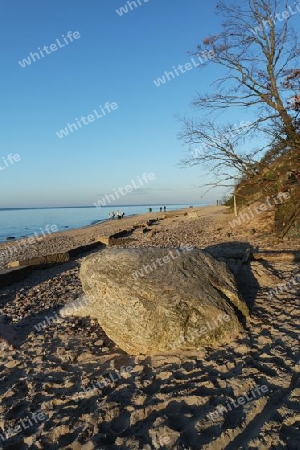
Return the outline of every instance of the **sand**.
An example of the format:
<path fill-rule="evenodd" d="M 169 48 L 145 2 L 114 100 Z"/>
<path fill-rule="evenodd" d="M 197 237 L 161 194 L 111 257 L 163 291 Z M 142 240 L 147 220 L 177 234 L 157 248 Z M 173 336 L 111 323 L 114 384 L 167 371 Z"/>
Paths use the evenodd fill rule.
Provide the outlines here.
<path fill-rule="evenodd" d="M 299 263 L 285 260 L 253 261 L 239 271 L 237 278 L 240 288 L 251 309 L 251 318 L 246 330 L 237 337 L 216 348 L 204 347 L 188 353 L 171 352 L 165 355 L 150 357 L 143 355 L 132 357 L 121 350 L 108 338 L 95 320 L 88 318 L 59 318 L 58 310 L 82 294 L 78 272 L 83 255 L 65 264 L 45 270 L 35 271 L 26 279 L 0 290 L 0 363 L 1 369 L 0 448 L 7 449 L 193 449 L 285 449 L 296 450 L 300 448 L 299 383 L 300 354 L 299 349 L 299 302 L 300 284 L 288 282 L 298 279 Z M 228 225 L 233 216 L 223 207 L 210 207 L 173 213 L 156 213 L 114 221 L 100 225 L 58 233 L 32 248 L 26 250 L 27 256 L 65 250 L 93 242 L 99 236 L 132 227 L 136 223 L 144 224 L 149 218 L 161 217 L 160 221 L 146 232 L 139 227 L 123 246 L 178 246 L 182 244 L 191 244 L 199 248 L 218 247 L 235 243 L 243 243 L 257 250 L 300 250 L 300 239 L 275 240 L 269 231 L 270 224 L 262 218 L 237 227 Z M 269 292 L 279 284 L 287 287 L 271 297 Z"/>

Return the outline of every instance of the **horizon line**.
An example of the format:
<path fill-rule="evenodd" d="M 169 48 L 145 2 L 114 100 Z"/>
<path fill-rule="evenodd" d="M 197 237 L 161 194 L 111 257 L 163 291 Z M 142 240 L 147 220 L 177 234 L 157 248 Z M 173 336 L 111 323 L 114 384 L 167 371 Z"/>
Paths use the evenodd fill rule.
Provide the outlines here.
<path fill-rule="evenodd" d="M 35 206 L 29 207 L 23 206 L 25 207 L 0 207 L 0 210 L 10 210 L 31 209 L 54 209 L 75 208 L 96 208 L 95 206 Z M 194 206 L 189 204 L 191 203 L 167 203 L 164 205 L 160 203 L 149 203 L 145 204 L 125 204 L 107 205 L 99 207 L 96 209 L 103 208 L 123 207 L 142 206 L 148 207 L 159 206 L 172 206 L 181 205 L 188 206 L 186 205 L 192 206 Z M 201 203 L 201 205 L 206 205 L 210 203 L 208 203 Z"/>

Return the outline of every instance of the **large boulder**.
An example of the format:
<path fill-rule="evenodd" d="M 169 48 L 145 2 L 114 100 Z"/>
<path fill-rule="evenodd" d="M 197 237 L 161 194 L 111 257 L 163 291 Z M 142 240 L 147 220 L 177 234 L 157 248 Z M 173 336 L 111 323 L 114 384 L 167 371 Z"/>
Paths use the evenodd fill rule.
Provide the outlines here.
<path fill-rule="evenodd" d="M 129 354 L 155 354 L 177 349 L 189 349 L 222 341 L 226 336 L 233 337 L 243 329 L 241 323 L 246 321 L 249 313 L 246 305 L 240 298 L 232 275 L 223 262 L 219 262 L 210 255 L 200 250 L 194 249 L 142 248 L 135 249 L 111 248 L 89 256 L 81 264 L 80 277 L 87 300 L 85 305 L 77 309 L 76 314 L 81 316 L 88 315 L 97 319 L 108 336 L 121 348 Z"/>

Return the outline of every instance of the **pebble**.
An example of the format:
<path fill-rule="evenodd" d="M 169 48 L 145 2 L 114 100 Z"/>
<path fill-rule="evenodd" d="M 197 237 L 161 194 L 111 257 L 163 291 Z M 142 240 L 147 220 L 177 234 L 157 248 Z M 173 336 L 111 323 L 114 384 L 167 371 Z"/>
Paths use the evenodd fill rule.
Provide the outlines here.
<path fill-rule="evenodd" d="M 85 444 L 81 447 L 81 450 L 91 450 L 95 449 L 95 446 L 93 442 L 91 441 Z"/>
<path fill-rule="evenodd" d="M 51 443 L 74 430 L 72 423 L 79 419 L 79 413 L 76 407 L 90 413 L 94 412 L 85 398 L 80 399 L 80 404 L 75 402 L 76 393 L 81 392 L 82 380 L 86 379 L 85 386 L 90 386 L 92 377 L 99 378 L 117 353 L 114 346 L 95 319 L 70 317 L 48 325 L 39 332 L 34 329 L 34 324 L 45 320 L 45 310 L 48 317 L 58 312 L 61 307 L 69 303 L 83 293 L 79 277 L 80 258 L 62 266 L 35 272 L 25 280 L 0 290 L 1 306 L 1 315 L 6 316 L 6 324 L 21 324 L 18 330 L 21 344 L 20 350 L 12 350 L 13 358 L 9 359 L 7 353 L 0 355 L 2 366 L 1 382 L 8 391 L 13 385 L 27 403 L 28 410 L 42 409 L 48 415 L 48 421 L 40 426 L 44 435 L 35 434 L 33 442 L 31 437 L 26 437 L 16 444 L 20 448 L 33 446 L 42 449 L 50 445 L 45 443 L 45 435 L 49 436 L 52 415 L 57 421 L 57 429 L 64 415 L 70 428 L 64 427 L 55 434 Z M 124 247 L 152 246 L 157 247 L 178 247 L 182 244 L 191 244 L 196 247 L 201 248 L 234 240 L 242 241 L 247 232 L 242 230 L 230 230 L 231 238 L 227 237 L 229 219 L 226 215 L 214 224 L 207 216 L 199 220 L 186 220 L 167 226 L 162 223 L 158 226 L 154 225 L 152 232 L 139 235 L 136 241 L 129 241 Z M 34 245 L 19 254 L 24 257 L 34 256 L 50 249 L 51 252 L 60 251 L 88 243 L 99 235 L 100 228 L 89 227 L 89 229 L 66 232 L 63 237 L 53 236 L 50 240 Z M 135 362 L 141 367 L 135 373 L 123 372 L 120 381 L 130 387 L 130 379 L 136 380 L 135 385 L 140 388 L 148 389 L 149 393 L 137 392 L 147 401 L 155 398 L 155 385 L 152 379 L 155 371 L 147 362 L 141 365 L 142 357 L 134 357 Z M 171 429 L 152 430 L 151 436 L 155 445 L 170 445 L 170 441 L 163 443 L 162 438 L 170 437 L 172 446 L 178 437 Z M 108 408 L 113 419 L 115 414 L 111 405 L 109 395 L 115 395 L 114 401 L 120 401 L 114 386 L 110 386 L 105 396 L 107 401 L 100 397 L 93 400 L 93 407 L 102 402 L 101 414 Z M 96 448 L 90 436 L 85 436 L 85 444 L 79 443 L 77 435 L 75 441 L 67 445 L 69 449 L 82 449 L 87 450 Z M 184 389 L 186 376 L 175 370 L 172 381 Z M 270 337 L 258 337 L 258 344 L 265 347 L 261 351 L 269 351 Z M 244 343 L 234 350 L 241 354 L 240 359 L 249 352 L 249 347 Z M 237 369 L 235 395 L 239 395 L 241 386 L 239 375 L 242 371 L 242 367 Z M 167 385 L 169 373 L 167 369 L 160 374 L 165 381 L 165 389 L 172 389 Z M 126 412 L 135 412 L 137 408 L 129 402 L 126 406 Z M 26 389 L 17 384 L 25 377 L 29 381 Z M 56 379 L 60 377 L 67 387 L 66 397 L 62 394 L 64 386 Z M 202 381 L 209 384 L 208 389 L 212 391 L 216 388 L 212 381 Z M 226 382 L 221 380 L 223 388 L 232 384 L 232 378 Z M 227 370 L 234 369 L 235 363 L 227 362 Z M 256 244 L 261 244 L 258 231 L 255 235 Z M 83 360 L 80 365 L 76 360 L 77 355 L 82 355 Z M 299 362 L 293 367 L 293 371 L 300 370 Z M 274 343 L 280 344 L 282 340 L 272 337 Z M 109 417 L 98 419 L 109 424 Z M 58 404 L 51 407 L 51 401 L 55 398 Z M 252 237 L 248 231 L 247 241 L 251 242 Z M 202 374 L 204 369 L 202 363 L 198 367 Z M 4 409 L 0 409 L 1 415 L 7 409 L 5 404 Z M 139 386 L 138 376 L 143 377 Z M 164 384 L 159 380 L 159 389 Z M 5 242 L 4 246 L 14 245 Z M 150 368 L 148 374 L 144 367 Z M 128 392 L 127 387 L 122 394 Z"/>

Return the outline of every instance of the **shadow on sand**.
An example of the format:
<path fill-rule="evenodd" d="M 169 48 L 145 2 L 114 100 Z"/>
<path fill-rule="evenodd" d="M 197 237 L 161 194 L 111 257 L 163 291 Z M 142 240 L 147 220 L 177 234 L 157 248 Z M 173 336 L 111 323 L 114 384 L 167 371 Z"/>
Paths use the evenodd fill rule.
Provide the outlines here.
<path fill-rule="evenodd" d="M 38 449 L 37 445 L 28 446 L 22 439 L 35 433 L 40 433 L 38 440 L 43 449 L 56 450 L 67 448 L 76 440 L 81 446 L 91 440 L 96 448 L 107 450 L 152 448 L 186 450 L 198 450 L 204 448 L 228 450 L 246 449 L 249 442 L 256 438 L 269 420 L 280 430 L 280 443 L 275 447 L 279 450 L 300 448 L 299 433 L 299 424 L 293 415 L 298 406 L 294 391 L 299 385 L 299 376 L 293 371 L 300 358 L 297 342 L 300 327 L 285 310 L 297 308 L 298 299 L 291 295 L 286 300 L 283 309 L 281 299 L 275 299 L 271 305 L 247 261 L 243 261 L 243 257 L 250 244 L 236 242 L 207 247 L 206 251 L 227 262 L 234 272 L 239 291 L 247 303 L 252 316 L 250 325 L 245 332 L 217 348 L 206 348 L 187 354 L 173 352 L 167 355 L 131 357 L 116 347 L 97 327 L 88 333 L 95 333 L 92 340 L 86 331 L 90 319 L 83 319 L 72 332 L 72 320 L 64 323 L 65 329 L 54 335 L 50 329 L 46 331 L 45 339 L 39 342 L 38 358 L 34 350 L 26 349 L 24 339 L 32 329 L 27 329 L 20 341 L 20 354 L 16 359 L 16 366 L 6 367 L 3 372 L 1 391 L 5 408 L 5 421 L 13 417 L 16 423 L 22 417 L 44 406 L 52 414 L 46 420 L 2 443 L 3 449 Z M 131 365 L 133 369 L 128 378 L 121 378 L 98 392 L 76 400 L 76 395 L 83 390 L 82 379 L 87 379 L 90 384 L 106 372 L 113 361 L 114 366 Z M 215 412 L 218 405 L 225 405 L 246 394 L 250 397 L 252 388 L 258 385 L 267 385 L 267 394 L 226 411 L 215 420 L 209 413 Z M 65 267 L 54 268 L 50 274 L 45 273 L 45 279 L 61 274 L 68 268 L 76 268 L 75 262 Z M 95 349 L 94 341 L 102 337 L 109 352 Z M 288 411 L 289 422 L 282 424 L 282 408 Z M 41 320 L 54 311 L 49 309 L 37 318 Z M 280 374 L 287 382 L 283 388 L 278 378 Z M 272 264 L 265 262 L 264 267 L 274 269 Z"/>

